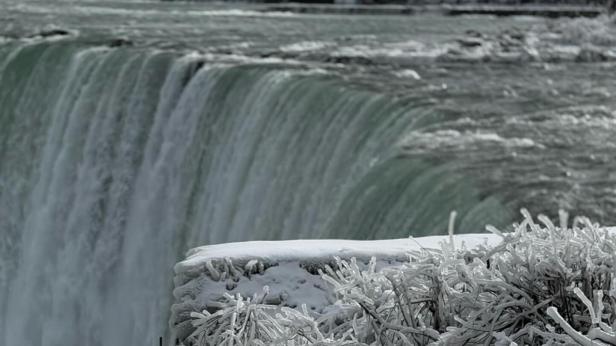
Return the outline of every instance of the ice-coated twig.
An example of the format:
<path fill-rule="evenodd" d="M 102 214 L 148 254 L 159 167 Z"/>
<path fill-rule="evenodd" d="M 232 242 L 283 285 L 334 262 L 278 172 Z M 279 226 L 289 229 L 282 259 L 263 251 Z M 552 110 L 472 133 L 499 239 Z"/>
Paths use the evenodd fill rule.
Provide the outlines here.
<path fill-rule="evenodd" d="M 205 261 L 205 265 L 210 277 L 215 281 L 219 281 L 221 279 L 221 275 L 219 271 L 214 267 L 211 260 L 209 259 Z"/>
<path fill-rule="evenodd" d="M 548 308 L 546 312 L 548 316 L 549 316 L 560 325 L 560 326 L 565 332 L 569 336 L 578 343 L 583 346 L 598 346 L 599 344 L 595 342 L 581 333 L 577 331 L 559 314 L 557 309 L 553 306 Z"/>

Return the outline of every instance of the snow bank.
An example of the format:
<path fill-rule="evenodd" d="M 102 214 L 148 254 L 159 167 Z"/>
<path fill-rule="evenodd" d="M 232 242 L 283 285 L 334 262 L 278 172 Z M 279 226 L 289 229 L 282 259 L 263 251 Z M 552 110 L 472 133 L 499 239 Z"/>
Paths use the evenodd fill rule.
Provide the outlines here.
<path fill-rule="evenodd" d="M 441 243 L 450 241 L 448 236 L 432 236 L 428 237 L 370 241 L 330 240 L 257 241 L 221 244 L 199 247 L 189 251 L 186 259 L 175 266 L 174 293 L 175 303 L 172 307 L 171 325 L 181 341 L 194 330 L 189 313 L 204 310 L 215 311 L 224 294 L 240 294 L 245 297 L 261 294 L 265 286 L 269 286 L 269 292 L 264 302 L 273 305 L 296 307 L 306 304 L 307 308 L 318 313 L 325 312 L 336 301 L 333 292 L 318 273 L 319 270 L 335 263 L 334 256 L 344 259 L 356 258 L 359 263 L 365 266 L 373 256 L 377 259 L 377 270 L 390 266 L 398 265 L 408 260 L 408 252 L 424 249 L 441 249 Z M 497 245 L 501 238 L 492 234 L 461 234 L 453 237 L 456 248 L 473 248 L 480 245 Z"/>
<path fill-rule="evenodd" d="M 227 258 L 242 262 L 253 259 L 278 262 L 291 260 L 296 261 L 321 260 L 332 256 L 368 258 L 372 256 L 388 258 L 405 257 L 409 250 L 417 250 L 422 247 L 440 249 L 442 241 L 449 241 L 449 236 L 426 236 L 428 237 L 366 241 L 354 240 L 324 239 L 273 241 L 255 241 L 218 244 L 199 247 L 189 250 L 186 259 L 175 266 L 175 273 L 179 274 L 200 266 L 208 261 L 217 260 L 223 260 Z M 491 234 L 462 234 L 452 236 L 457 247 L 463 246 L 470 247 L 486 243 L 497 244 L 501 238 Z"/>
<path fill-rule="evenodd" d="M 524 221 L 514 224 L 514 233 L 504 233 L 492 227 L 487 227 L 494 235 L 477 234 L 454 236 L 452 245 L 449 236 L 375 241 L 316 240 L 233 243 L 198 248 L 190 251 L 187 259 L 176 266 L 176 284 L 172 323 L 177 337 L 191 345 L 201 344 L 268 345 L 367 345 L 428 344 L 432 345 L 497 344 L 616 344 L 616 236 L 614 228 L 603 228 L 587 219 L 576 217 L 570 225 L 567 213 L 560 212 L 559 227 L 542 214 L 537 224 L 527 211 L 523 209 Z"/>

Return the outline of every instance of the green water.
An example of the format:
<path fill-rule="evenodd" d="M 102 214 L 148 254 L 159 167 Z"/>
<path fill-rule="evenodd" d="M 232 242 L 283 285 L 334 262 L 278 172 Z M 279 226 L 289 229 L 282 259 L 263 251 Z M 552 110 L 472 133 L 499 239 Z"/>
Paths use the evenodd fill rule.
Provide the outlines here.
<path fill-rule="evenodd" d="M 531 31 L 555 24 L 529 18 L 318 16 L 259 12 L 259 6 L 144 3 L 4 3 L 0 3 L 0 258 L 0 340 L 3 345 L 155 345 L 159 335 L 166 335 L 173 265 L 190 247 L 206 244 L 259 239 L 324 238 L 390 238 L 445 233 L 449 212 L 458 211 L 457 232 L 480 232 L 485 224 L 508 225 L 521 207 L 553 215 L 560 207 L 613 225 L 616 200 L 614 164 L 615 128 L 613 63 L 608 59 L 582 64 L 562 53 L 557 60 L 546 57 L 556 51 L 545 49 L 532 61 L 497 54 L 492 50 L 462 50 L 452 42 L 469 29 L 493 36 L 506 30 Z M 50 38 L 28 37 L 55 28 L 67 29 L 70 35 Z"/>

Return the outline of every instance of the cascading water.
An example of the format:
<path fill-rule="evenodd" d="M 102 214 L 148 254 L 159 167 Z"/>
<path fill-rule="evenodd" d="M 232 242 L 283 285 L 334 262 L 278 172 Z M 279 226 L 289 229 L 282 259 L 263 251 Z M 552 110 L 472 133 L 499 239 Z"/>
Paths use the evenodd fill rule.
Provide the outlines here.
<path fill-rule="evenodd" d="M 497 199 L 483 199 L 467 177 L 452 173 L 451 167 L 403 157 L 399 142 L 407 132 L 432 122 L 430 105 L 418 99 L 408 101 L 346 85 L 336 78 L 314 70 L 287 66 L 213 63 L 195 55 L 184 56 L 156 50 L 98 47 L 69 41 L 45 43 L 10 42 L 0 46 L 0 337 L 2 345 L 154 345 L 160 335 L 167 335 L 172 267 L 188 248 L 199 245 L 239 240 L 332 237 L 367 238 L 418 235 L 444 231 L 449 211 L 456 209 L 461 213 L 460 231 L 476 230 L 487 220 L 499 224 L 510 220 Z"/>
<path fill-rule="evenodd" d="M 526 18 L 448 18 L 440 16 L 294 16 L 213 5 L 192 4 L 97 2 L 12 3 L 0 0 L 0 346 L 90 345 L 95 346 L 156 345 L 160 335 L 170 339 L 168 322 L 174 264 L 190 247 L 230 241 L 301 238 L 392 238 L 445 232 L 450 211 L 457 210 L 456 232 L 481 231 L 485 224 L 508 225 L 519 207 L 554 215 L 559 207 L 611 226 L 616 223 L 615 127 L 614 28 L 609 20 L 540 23 Z"/>

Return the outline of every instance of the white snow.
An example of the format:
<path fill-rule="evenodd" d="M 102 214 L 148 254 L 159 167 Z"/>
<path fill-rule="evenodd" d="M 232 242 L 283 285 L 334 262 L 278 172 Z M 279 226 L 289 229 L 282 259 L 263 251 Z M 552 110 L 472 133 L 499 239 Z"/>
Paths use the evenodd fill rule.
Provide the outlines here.
<path fill-rule="evenodd" d="M 182 340 L 194 330 L 189 313 L 208 309 L 215 311 L 224 294 L 240 294 L 245 297 L 264 297 L 264 303 L 283 306 L 296 307 L 306 304 L 307 308 L 317 313 L 325 313 L 336 308 L 336 299 L 330 286 L 323 280 L 318 271 L 333 263 L 335 256 L 345 259 L 356 258 L 359 265 L 366 265 L 371 257 L 376 257 L 376 269 L 399 265 L 408 260 L 408 252 L 424 249 L 442 249 L 443 243 L 449 244 L 450 240 L 449 236 L 431 236 L 427 237 L 368 241 L 341 240 L 337 239 L 317 240 L 258 241 L 221 244 L 198 247 L 189 251 L 186 260 L 179 262 L 175 267 L 174 291 L 175 303 L 172 307 L 171 323 L 176 336 Z M 471 249 L 481 245 L 494 246 L 500 243 L 501 237 L 494 234 L 461 234 L 452 236 L 456 249 L 464 248 Z M 268 293 L 264 296 L 264 287 L 267 287 Z M 616 232 L 616 228 L 607 228 L 612 232 Z"/>
<path fill-rule="evenodd" d="M 268 286 L 269 292 L 265 298 L 265 303 L 295 307 L 306 304 L 308 308 L 316 312 L 324 312 L 333 307 L 335 299 L 330 287 L 318 274 L 318 270 L 333 262 L 335 256 L 347 259 L 354 257 L 361 263 L 367 263 L 372 256 L 377 258 L 377 268 L 396 265 L 408 260 L 408 252 L 423 249 L 441 249 L 441 242 L 449 242 L 449 236 L 431 236 L 427 237 L 368 241 L 342 240 L 337 239 L 317 240 L 258 241 L 230 243 L 204 246 L 190 250 L 187 255 L 187 259 L 178 263 L 175 267 L 174 291 L 175 303 L 172 307 L 171 323 L 177 336 L 182 339 L 194 329 L 190 323 L 190 312 L 199 311 L 210 308 L 214 309 L 225 293 L 250 297 L 263 294 L 264 287 Z M 470 248 L 483 244 L 494 245 L 499 243 L 501 237 L 491 234 L 463 234 L 454 236 L 454 243 L 457 249 L 463 246 Z"/>
<path fill-rule="evenodd" d="M 272 241 L 256 241 L 229 243 L 204 246 L 192 249 L 187 254 L 187 259 L 175 265 L 175 272 L 180 273 L 190 268 L 200 266 L 208 260 L 217 260 L 229 258 L 234 262 L 238 261 L 243 262 L 253 259 L 268 260 L 273 262 L 288 261 L 324 260 L 337 256 L 348 258 L 352 257 L 367 258 L 374 256 L 378 258 L 391 258 L 406 257 L 406 253 L 413 250 L 418 250 L 422 247 L 436 249 L 440 248 L 440 242 L 449 241 L 448 236 L 429 236 L 425 237 L 367 241 L 332 239 Z M 453 236 L 456 247 L 460 247 L 463 243 L 469 248 L 486 243 L 493 245 L 498 243 L 501 238 L 492 234 L 462 234 Z"/>

